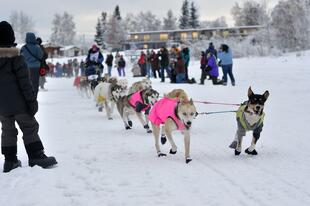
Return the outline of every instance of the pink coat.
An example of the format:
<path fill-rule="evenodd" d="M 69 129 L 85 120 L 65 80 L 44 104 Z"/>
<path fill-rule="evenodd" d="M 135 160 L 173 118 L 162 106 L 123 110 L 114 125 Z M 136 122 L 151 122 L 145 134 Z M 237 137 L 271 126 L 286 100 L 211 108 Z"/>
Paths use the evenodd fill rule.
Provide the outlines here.
<path fill-rule="evenodd" d="M 136 108 L 136 103 L 139 102 L 144 105 L 146 105 L 143 100 L 141 94 L 142 90 L 139 91 L 134 93 L 133 93 L 129 99 L 129 103 L 135 110 Z M 150 107 L 149 103 L 147 106 L 148 107 L 143 108 L 142 110 L 143 112 L 149 109 Z"/>
<path fill-rule="evenodd" d="M 177 107 L 178 101 L 179 100 L 173 99 L 169 99 L 171 98 L 164 97 L 164 98 L 155 103 L 155 104 L 152 108 L 148 117 L 151 122 L 156 125 L 159 126 L 160 124 L 164 124 L 168 118 L 170 118 L 174 121 L 177 126 L 178 130 L 183 130 L 186 128 L 185 127 L 181 120 L 178 119 L 175 113 L 175 108 Z"/>

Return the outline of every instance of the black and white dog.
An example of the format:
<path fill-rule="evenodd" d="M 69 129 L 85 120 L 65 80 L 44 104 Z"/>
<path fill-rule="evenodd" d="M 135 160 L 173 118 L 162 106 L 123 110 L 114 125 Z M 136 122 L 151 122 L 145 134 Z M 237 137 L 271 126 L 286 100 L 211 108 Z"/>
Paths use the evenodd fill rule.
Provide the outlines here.
<path fill-rule="evenodd" d="M 239 155 L 241 153 L 242 145 L 242 140 L 245 135 L 247 131 L 253 131 L 253 136 L 251 146 L 244 151 L 250 155 L 256 155 L 258 154 L 255 148 L 257 142 L 260 137 L 260 134 L 262 130 L 265 113 L 263 111 L 265 103 L 269 96 L 269 92 L 265 91 L 262 95 L 258 94 L 254 94 L 250 86 L 248 90 L 248 96 L 249 100 L 243 103 L 239 108 L 236 116 L 238 128 L 236 134 L 234 141 L 230 145 L 229 147 L 235 150 L 235 155 Z"/>

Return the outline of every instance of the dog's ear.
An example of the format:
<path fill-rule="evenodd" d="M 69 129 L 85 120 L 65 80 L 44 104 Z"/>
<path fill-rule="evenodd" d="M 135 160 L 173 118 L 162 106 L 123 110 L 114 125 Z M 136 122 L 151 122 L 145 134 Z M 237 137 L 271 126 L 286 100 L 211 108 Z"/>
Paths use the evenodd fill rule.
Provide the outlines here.
<path fill-rule="evenodd" d="M 254 94 L 251 88 L 251 85 L 248 90 L 248 97 L 252 96 Z"/>
<path fill-rule="evenodd" d="M 268 99 L 269 95 L 270 94 L 268 90 L 266 90 L 263 95 L 266 101 Z"/>

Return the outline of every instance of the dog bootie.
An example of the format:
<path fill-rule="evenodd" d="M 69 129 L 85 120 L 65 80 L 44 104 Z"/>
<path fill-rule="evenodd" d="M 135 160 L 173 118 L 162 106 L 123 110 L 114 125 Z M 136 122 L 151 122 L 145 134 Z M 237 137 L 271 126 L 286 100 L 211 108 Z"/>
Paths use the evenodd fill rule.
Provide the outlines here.
<path fill-rule="evenodd" d="M 175 151 L 174 152 L 171 148 L 170 150 L 170 154 L 176 154 L 177 152 L 177 150 Z"/>
<path fill-rule="evenodd" d="M 131 128 L 133 125 L 132 121 L 130 120 L 129 119 L 128 124 Z"/>
<path fill-rule="evenodd" d="M 192 158 L 188 157 L 186 159 L 186 164 L 187 164 L 192 161 Z"/>
<path fill-rule="evenodd" d="M 52 166 L 57 164 L 55 157 L 48 157 L 45 155 L 43 150 L 39 150 L 41 151 L 38 151 L 32 155 L 31 156 L 29 159 L 29 166 L 33 167 L 34 166 L 36 165 L 41 167 L 44 168 L 48 168 Z"/>
<path fill-rule="evenodd" d="M 3 168 L 3 172 L 6 173 L 10 172 L 10 171 L 19 167 L 21 167 L 21 161 L 17 159 L 15 161 L 9 160 L 5 160 Z"/>
<path fill-rule="evenodd" d="M 237 156 L 241 154 L 241 152 L 235 149 L 235 156 Z"/>
<path fill-rule="evenodd" d="M 256 150 L 254 149 L 253 151 L 249 151 L 249 149 L 248 147 L 245 151 L 245 153 L 249 154 L 250 155 L 257 155 L 258 154 Z"/>
<path fill-rule="evenodd" d="M 233 141 L 229 146 L 229 148 L 236 149 L 237 147 L 237 141 Z"/>
<path fill-rule="evenodd" d="M 161 137 L 161 142 L 163 146 L 166 142 L 167 140 L 167 139 L 165 135 L 163 134 Z"/>

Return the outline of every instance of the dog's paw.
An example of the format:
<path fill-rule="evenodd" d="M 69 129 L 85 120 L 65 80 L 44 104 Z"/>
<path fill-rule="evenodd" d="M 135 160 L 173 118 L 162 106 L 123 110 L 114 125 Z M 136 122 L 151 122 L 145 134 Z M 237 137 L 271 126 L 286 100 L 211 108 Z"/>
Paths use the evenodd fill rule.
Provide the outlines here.
<path fill-rule="evenodd" d="M 248 147 L 245 151 L 245 153 L 249 154 L 250 155 L 257 155 L 258 154 L 256 150 L 254 149 L 253 151 L 249 151 L 249 149 Z"/>
<path fill-rule="evenodd" d="M 147 129 L 147 133 L 150 133 L 148 134 L 152 133 L 152 130 L 151 129 Z"/>
<path fill-rule="evenodd" d="M 236 149 L 237 147 L 237 141 L 233 141 L 229 146 L 229 148 Z"/>
<path fill-rule="evenodd" d="M 167 139 L 165 135 L 162 135 L 161 138 L 161 144 L 164 145 L 166 143 Z"/>
<path fill-rule="evenodd" d="M 98 109 L 98 112 L 102 112 L 103 110 L 102 106 L 101 108 L 100 106 Z"/>
<path fill-rule="evenodd" d="M 164 157 L 168 155 L 165 154 L 160 152 L 159 154 L 158 152 L 158 157 Z"/>
<path fill-rule="evenodd" d="M 169 153 L 172 154 L 176 154 L 177 153 L 177 149 L 176 151 L 173 151 L 171 148 Z"/>
<path fill-rule="evenodd" d="M 130 120 L 129 119 L 128 124 L 131 128 L 133 125 L 132 121 Z"/>
<path fill-rule="evenodd" d="M 190 163 L 192 160 L 192 158 L 188 157 L 186 159 L 186 164 Z"/>
<path fill-rule="evenodd" d="M 241 152 L 235 149 L 235 156 L 237 156 L 241 154 Z"/>
<path fill-rule="evenodd" d="M 108 120 L 113 120 L 113 118 L 111 117 L 109 117 Z"/>
<path fill-rule="evenodd" d="M 147 123 L 145 126 L 144 124 L 144 129 L 149 129 L 149 125 Z"/>
<path fill-rule="evenodd" d="M 124 127 L 127 129 L 125 130 L 130 130 L 132 128 L 129 126 Z"/>

